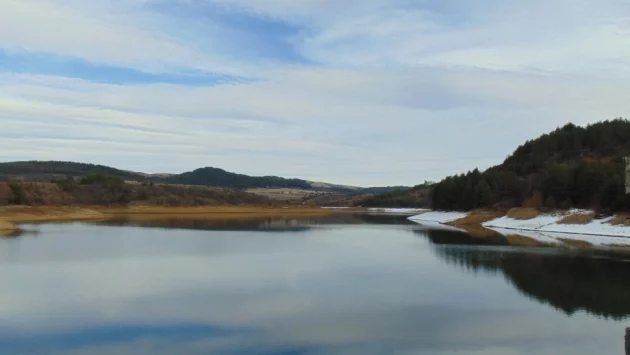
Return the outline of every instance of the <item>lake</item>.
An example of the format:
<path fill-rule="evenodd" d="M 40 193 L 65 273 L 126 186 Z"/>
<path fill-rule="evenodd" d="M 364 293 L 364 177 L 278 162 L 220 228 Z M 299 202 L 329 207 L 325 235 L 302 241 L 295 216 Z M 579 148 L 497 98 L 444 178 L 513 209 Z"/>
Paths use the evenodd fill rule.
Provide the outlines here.
<path fill-rule="evenodd" d="M 122 220 L 90 224 L 85 223 L 24 225 L 25 235 L 0 241 L 0 354 L 126 355 L 281 354 L 456 354 L 465 355 L 564 354 L 624 354 L 624 332 L 630 320 L 630 258 L 616 254 L 568 249 L 516 247 L 499 238 L 475 238 L 459 232 L 428 230 L 399 216 L 344 215 L 308 220 L 280 219 L 240 220 Z"/>

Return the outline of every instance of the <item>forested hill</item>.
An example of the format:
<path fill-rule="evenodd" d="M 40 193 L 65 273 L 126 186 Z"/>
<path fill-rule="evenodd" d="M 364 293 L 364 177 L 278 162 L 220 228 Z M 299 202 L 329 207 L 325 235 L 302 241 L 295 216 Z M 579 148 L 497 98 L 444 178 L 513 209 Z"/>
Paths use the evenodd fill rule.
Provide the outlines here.
<path fill-rule="evenodd" d="M 122 170 L 107 166 L 63 161 L 25 161 L 21 162 L 14 162 L 0 163 L 0 177 L 11 178 L 21 178 L 31 180 L 48 180 L 52 178 L 63 176 L 82 177 L 93 175 L 106 175 L 132 181 L 165 183 L 191 185 L 242 188 L 270 187 L 277 188 L 300 188 L 307 189 L 311 188 L 311 184 L 305 180 L 295 179 L 288 179 L 272 176 L 256 177 L 228 172 L 222 169 L 207 167 L 180 174 L 147 174 Z"/>
<path fill-rule="evenodd" d="M 7 179 L 21 179 L 39 181 L 48 181 L 59 178 L 68 177 L 84 177 L 92 175 L 104 175 L 116 177 L 129 181 L 220 187 L 248 189 L 253 188 L 289 188 L 342 193 L 354 195 L 379 193 L 384 192 L 409 189 L 403 186 L 362 188 L 324 183 L 317 183 L 299 179 L 290 179 L 274 176 L 251 176 L 229 172 L 222 169 L 211 167 L 202 168 L 180 174 L 149 174 L 118 169 L 108 166 L 73 162 L 63 161 L 21 161 L 0 163 L 0 180 Z"/>
<path fill-rule="evenodd" d="M 80 177 L 98 174 L 114 176 L 124 179 L 130 180 L 141 181 L 147 180 L 146 174 L 137 173 L 118 169 L 112 167 L 100 165 L 63 161 L 20 161 L 18 162 L 8 162 L 0 163 L 0 177 L 20 177 L 32 179 L 46 179 L 59 176 L 73 176 Z"/>
<path fill-rule="evenodd" d="M 609 120 L 584 127 L 568 124 L 550 133 L 529 141 L 519 147 L 500 165 L 491 168 L 484 172 L 476 170 L 461 175 L 451 176 L 432 186 L 431 200 L 434 209 L 467 210 L 483 207 L 506 207 L 523 206 L 541 208 L 568 208 L 575 207 L 614 211 L 630 209 L 630 199 L 625 194 L 623 157 L 630 156 L 630 121 L 623 119 Z"/>
<path fill-rule="evenodd" d="M 311 188 L 311 184 L 305 180 L 297 179 L 289 179 L 273 176 L 256 177 L 228 172 L 218 168 L 207 167 L 181 174 L 171 176 L 165 179 L 165 182 L 174 184 L 197 185 L 217 186 L 239 188 L 258 188 L 273 187 L 292 188 L 307 189 Z"/>

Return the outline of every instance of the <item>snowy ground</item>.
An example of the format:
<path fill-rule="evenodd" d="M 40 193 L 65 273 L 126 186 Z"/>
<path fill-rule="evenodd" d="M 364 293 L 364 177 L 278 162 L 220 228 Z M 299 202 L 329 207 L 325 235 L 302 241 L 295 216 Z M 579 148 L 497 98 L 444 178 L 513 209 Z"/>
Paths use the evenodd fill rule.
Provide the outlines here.
<path fill-rule="evenodd" d="M 445 223 L 451 222 L 456 220 L 467 216 L 467 213 L 459 212 L 449 212 L 433 211 L 429 211 L 424 213 L 410 217 L 410 220 L 419 224 L 423 226 L 435 229 L 454 231 L 465 231 L 462 229 L 446 225 Z"/>
<path fill-rule="evenodd" d="M 556 245 L 560 246 L 565 245 L 570 245 L 570 241 L 579 241 L 586 242 L 594 246 L 604 247 L 613 246 L 630 246 L 630 238 L 624 237 L 616 237 L 600 235 L 572 234 L 553 232 L 522 230 L 495 228 L 488 228 L 505 236 L 516 235 L 530 238 L 549 245 Z"/>
<path fill-rule="evenodd" d="M 378 213 L 399 214 L 418 214 L 429 211 L 427 209 L 409 208 L 367 208 L 368 212 Z"/>
<path fill-rule="evenodd" d="M 450 222 L 466 217 L 468 214 L 464 212 L 451 212 L 434 211 L 430 211 L 408 218 L 413 221 L 427 221 L 441 223 L 446 223 Z"/>
<path fill-rule="evenodd" d="M 581 214 L 590 213 L 590 211 L 578 210 L 573 210 L 566 214 L 544 214 L 530 220 L 518 220 L 507 217 L 503 217 L 481 224 L 486 228 L 493 230 L 504 235 L 519 235 L 531 238 L 545 243 L 563 245 L 563 239 L 587 242 L 595 246 L 630 245 L 630 227 L 612 225 L 608 223 L 612 218 L 595 220 L 587 224 L 563 224 L 557 223 L 569 214 Z M 467 216 L 465 212 L 450 212 L 430 211 L 408 218 L 411 220 L 426 227 L 462 231 L 461 229 L 445 224 Z"/>
<path fill-rule="evenodd" d="M 500 229 L 533 231 L 549 233 L 556 233 L 599 236 L 609 236 L 630 238 L 630 227 L 612 225 L 608 223 L 612 218 L 594 220 L 587 224 L 560 224 L 559 221 L 563 219 L 566 215 L 554 215 L 546 214 L 527 220 L 518 220 L 507 217 L 507 216 L 484 223 L 483 226 L 487 228 L 494 229 L 498 228 Z M 584 213 L 584 211 L 575 211 L 572 213 Z"/>

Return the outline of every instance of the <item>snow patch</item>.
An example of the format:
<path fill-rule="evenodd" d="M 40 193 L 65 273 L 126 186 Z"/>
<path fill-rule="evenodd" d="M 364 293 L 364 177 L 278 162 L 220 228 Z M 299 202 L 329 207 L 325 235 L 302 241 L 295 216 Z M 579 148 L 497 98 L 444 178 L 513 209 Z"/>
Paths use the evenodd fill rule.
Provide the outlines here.
<path fill-rule="evenodd" d="M 433 211 L 429 211 L 409 218 L 410 220 L 415 221 L 435 222 L 440 223 L 446 223 L 450 222 L 466 217 L 469 213 L 461 212 L 453 212 Z"/>
<path fill-rule="evenodd" d="M 503 217 L 483 223 L 482 226 L 493 230 L 500 229 L 527 231 L 534 231 L 546 234 L 554 233 L 583 236 L 592 236 L 583 240 L 588 242 L 597 241 L 599 240 L 591 237 L 595 236 L 618 237 L 630 238 L 630 227 L 609 224 L 613 217 L 602 219 L 597 219 L 585 224 L 563 224 L 559 223 L 563 218 L 569 215 L 591 213 L 591 211 L 579 210 L 572 210 L 565 214 L 544 214 L 528 220 L 518 220 L 507 217 Z M 610 244 L 623 244 L 613 240 Z M 575 239 L 573 238 L 564 236 L 568 239 Z"/>
<path fill-rule="evenodd" d="M 377 213 L 381 213 L 402 214 L 415 214 L 422 213 L 428 211 L 427 209 L 409 208 L 367 208 L 368 212 Z"/>
<path fill-rule="evenodd" d="M 483 223 L 482 224 L 483 227 L 487 227 L 507 229 L 528 230 L 538 230 L 546 226 L 556 223 L 561 220 L 565 216 L 557 215 L 540 215 L 532 219 L 526 220 L 519 220 L 511 218 L 506 216 Z"/>
<path fill-rule="evenodd" d="M 409 216 L 409 220 L 428 228 L 435 229 L 452 231 L 465 232 L 465 230 L 451 226 L 445 224 L 450 222 L 466 217 L 468 213 L 458 212 L 449 212 L 433 211 L 429 211 L 424 213 L 410 217 Z"/>

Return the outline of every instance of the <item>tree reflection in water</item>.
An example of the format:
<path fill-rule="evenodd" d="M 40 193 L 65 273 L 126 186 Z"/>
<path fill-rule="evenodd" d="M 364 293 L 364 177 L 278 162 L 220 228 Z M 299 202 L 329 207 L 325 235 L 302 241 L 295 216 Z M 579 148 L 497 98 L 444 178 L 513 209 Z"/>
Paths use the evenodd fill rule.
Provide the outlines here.
<path fill-rule="evenodd" d="M 435 247 L 435 253 L 449 264 L 474 272 L 502 273 L 510 283 L 525 295 L 542 303 L 548 304 L 568 315 L 581 311 L 608 319 L 623 320 L 630 317 L 630 263 L 627 259 L 627 255 L 603 255 L 594 250 L 588 251 L 578 251 L 565 249 L 509 247 L 507 240 L 475 238 L 462 233 L 446 231 L 423 231 L 418 233 L 425 234 Z"/>

